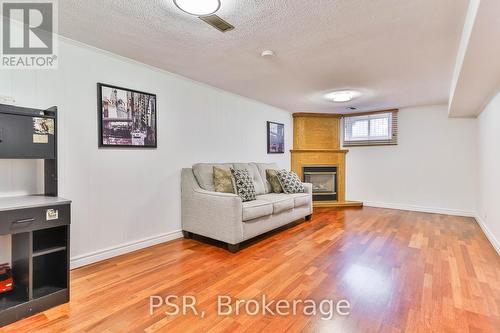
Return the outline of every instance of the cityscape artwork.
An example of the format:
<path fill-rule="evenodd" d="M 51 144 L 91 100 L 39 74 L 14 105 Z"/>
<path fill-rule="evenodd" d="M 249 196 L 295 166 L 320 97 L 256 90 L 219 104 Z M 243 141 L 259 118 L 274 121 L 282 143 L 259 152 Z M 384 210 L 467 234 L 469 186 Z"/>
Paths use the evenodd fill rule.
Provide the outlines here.
<path fill-rule="evenodd" d="M 267 148 L 268 154 L 279 154 L 284 153 L 285 146 L 284 143 L 284 124 L 277 123 L 273 122 L 267 122 Z"/>
<path fill-rule="evenodd" d="M 156 95 L 123 88 L 98 83 L 99 123 L 100 127 L 99 140 L 99 147 L 152 148 L 157 148 L 157 122 Z"/>

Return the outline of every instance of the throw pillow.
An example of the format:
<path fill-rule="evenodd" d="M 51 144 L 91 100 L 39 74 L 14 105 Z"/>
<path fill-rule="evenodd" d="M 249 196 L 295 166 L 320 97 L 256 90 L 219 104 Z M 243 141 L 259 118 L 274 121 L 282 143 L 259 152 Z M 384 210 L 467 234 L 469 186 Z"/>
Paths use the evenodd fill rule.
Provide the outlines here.
<path fill-rule="evenodd" d="M 289 172 L 286 170 L 280 170 L 282 171 L 278 171 L 278 178 L 285 193 L 290 194 L 299 193 L 303 193 L 305 190 L 302 182 L 295 172 Z"/>
<path fill-rule="evenodd" d="M 235 193 L 234 190 L 232 178 L 231 170 L 218 167 L 213 167 L 214 181 L 214 187 L 216 192 L 227 193 Z"/>
<path fill-rule="evenodd" d="M 283 189 L 278 178 L 278 170 L 271 169 L 267 169 L 266 172 L 266 177 L 271 186 L 273 194 L 274 193 L 283 193 Z"/>
<path fill-rule="evenodd" d="M 233 176 L 236 190 L 236 194 L 240 196 L 243 202 L 251 201 L 256 199 L 256 193 L 252 178 L 248 170 L 246 169 L 234 170 L 236 169 L 230 169 Z"/>

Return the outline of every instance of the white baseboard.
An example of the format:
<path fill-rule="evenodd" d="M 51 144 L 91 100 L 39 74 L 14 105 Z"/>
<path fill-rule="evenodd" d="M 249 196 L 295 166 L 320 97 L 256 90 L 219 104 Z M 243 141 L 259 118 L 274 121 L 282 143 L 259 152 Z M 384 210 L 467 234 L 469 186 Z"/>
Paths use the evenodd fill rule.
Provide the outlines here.
<path fill-rule="evenodd" d="M 145 248 L 159 244 L 177 239 L 182 237 L 182 231 L 179 230 L 139 240 L 94 252 L 82 255 L 71 258 L 70 263 L 70 269 L 74 269 L 80 267 L 111 258 Z"/>
<path fill-rule="evenodd" d="M 442 208 L 430 207 L 419 206 L 413 205 L 397 204 L 387 203 L 368 201 L 364 201 L 364 206 L 370 207 L 383 208 L 411 211 L 439 214 L 458 216 L 471 217 L 476 217 L 475 212 L 469 211 L 458 210 Z"/>
<path fill-rule="evenodd" d="M 484 222 L 479 216 L 480 215 L 476 215 L 475 218 L 476 221 L 481 228 L 483 232 L 486 236 L 487 238 L 495 249 L 498 255 L 499 254 L 500 256 L 500 243 L 499 241 L 494 235 Z"/>

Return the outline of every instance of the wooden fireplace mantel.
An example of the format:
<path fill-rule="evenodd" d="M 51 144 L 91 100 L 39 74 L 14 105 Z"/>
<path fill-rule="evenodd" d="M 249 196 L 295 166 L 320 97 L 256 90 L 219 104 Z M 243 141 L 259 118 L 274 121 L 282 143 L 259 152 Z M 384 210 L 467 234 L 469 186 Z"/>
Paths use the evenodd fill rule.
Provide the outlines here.
<path fill-rule="evenodd" d="M 345 196 L 345 162 L 348 151 L 340 148 L 340 116 L 332 114 L 302 113 L 296 113 L 293 115 L 294 123 L 294 146 L 291 152 L 291 169 L 304 179 L 303 171 L 303 167 L 309 166 L 330 165 L 337 167 L 337 201 L 314 201 L 314 207 L 344 207 L 363 206 L 361 202 L 346 201 Z"/>
<path fill-rule="evenodd" d="M 350 151 L 349 150 L 335 149 L 293 149 L 289 151 L 292 153 L 303 152 L 307 152 L 316 153 L 314 152 L 321 153 L 339 153 L 346 154 Z"/>

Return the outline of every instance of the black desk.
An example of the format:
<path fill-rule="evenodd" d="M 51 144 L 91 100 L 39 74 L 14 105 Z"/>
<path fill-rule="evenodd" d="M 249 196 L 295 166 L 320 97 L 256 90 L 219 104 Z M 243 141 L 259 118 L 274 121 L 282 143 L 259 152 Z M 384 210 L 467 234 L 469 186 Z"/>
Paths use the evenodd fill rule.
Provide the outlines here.
<path fill-rule="evenodd" d="M 10 323 L 69 301 L 69 246 L 71 201 L 57 197 L 41 196 L 25 196 L 21 197 L 0 198 L 0 235 L 12 235 L 12 269 L 14 280 L 14 290 L 7 293 L 0 294 L 0 326 L 4 326 Z"/>

